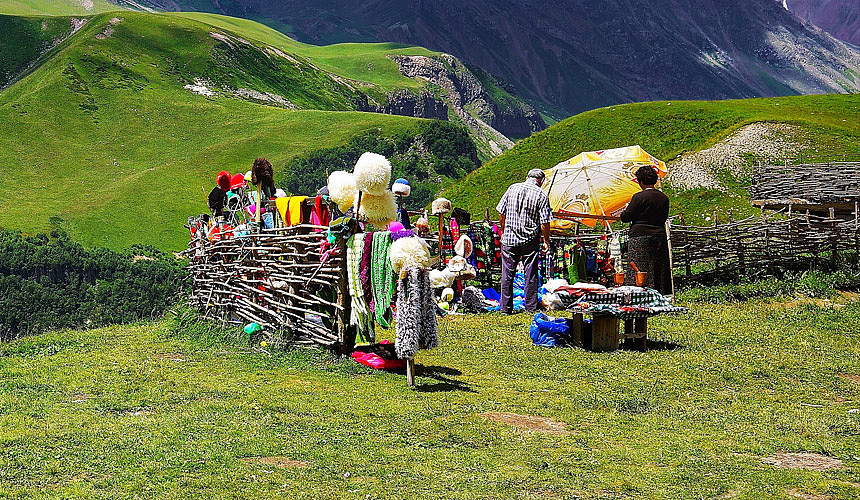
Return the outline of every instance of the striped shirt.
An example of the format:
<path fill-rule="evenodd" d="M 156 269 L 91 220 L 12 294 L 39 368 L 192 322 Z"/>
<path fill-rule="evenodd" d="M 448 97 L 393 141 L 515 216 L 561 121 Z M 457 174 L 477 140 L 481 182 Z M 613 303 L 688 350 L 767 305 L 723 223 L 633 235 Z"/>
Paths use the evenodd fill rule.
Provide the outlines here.
<path fill-rule="evenodd" d="M 528 179 L 524 182 L 511 185 L 497 205 L 496 210 L 505 217 L 504 231 L 502 237 L 502 244 L 510 247 L 524 245 L 534 240 L 541 232 L 541 225 L 552 221 L 552 212 L 547 194 L 532 179 Z"/>

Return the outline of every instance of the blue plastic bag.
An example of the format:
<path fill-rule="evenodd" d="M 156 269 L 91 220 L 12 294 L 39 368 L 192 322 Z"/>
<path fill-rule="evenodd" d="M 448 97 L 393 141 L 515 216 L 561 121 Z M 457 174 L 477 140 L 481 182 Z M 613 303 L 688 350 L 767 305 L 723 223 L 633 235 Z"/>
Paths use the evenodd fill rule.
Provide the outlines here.
<path fill-rule="evenodd" d="M 570 326 L 568 320 L 563 318 L 551 318 L 542 313 L 536 313 L 530 326 L 530 335 L 532 340 L 535 345 L 543 347 L 560 347 L 568 344 L 570 337 Z"/>

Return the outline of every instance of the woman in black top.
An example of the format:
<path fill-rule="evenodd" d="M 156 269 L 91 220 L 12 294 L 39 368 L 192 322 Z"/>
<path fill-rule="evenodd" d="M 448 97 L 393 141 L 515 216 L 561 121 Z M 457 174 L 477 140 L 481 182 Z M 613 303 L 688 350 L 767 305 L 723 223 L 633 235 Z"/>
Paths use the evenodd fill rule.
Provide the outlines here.
<path fill-rule="evenodd" d="M 672 294 L 670 259 L 665 224 L 669 214 L 669 199 L 665 194 L 655 188 L 659 178 L 652 166 L 642 166 L 635 172 L 636 179 L 642 190 L 634 195 L 621 216 L 621 221 L 631 223 L 628 246 L 628 260 L 635 263 L 640 270 L 648 274 L 645 286 L 655 289 L 665 295 Z M 628 273 L 624 284 L 635 284 L 635 273 Z"/>

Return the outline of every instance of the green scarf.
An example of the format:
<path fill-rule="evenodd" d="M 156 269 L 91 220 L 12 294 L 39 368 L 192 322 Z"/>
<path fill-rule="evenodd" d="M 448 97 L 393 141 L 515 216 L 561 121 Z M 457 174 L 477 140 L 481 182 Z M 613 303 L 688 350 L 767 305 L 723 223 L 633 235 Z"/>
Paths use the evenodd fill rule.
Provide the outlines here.
<path fill-rule="evenodd" d="M 373 233 L 371 264 L 371 283 L 373 294 L 375 318 L 378 324 L 384 328 L 389 328 L 390 324 L 386 317 L 386 313 L 390 311 L 396 283 L 395 274 L 390 261 L 390 250 L 392 243 L 390 232 L 384 231 Z"/>

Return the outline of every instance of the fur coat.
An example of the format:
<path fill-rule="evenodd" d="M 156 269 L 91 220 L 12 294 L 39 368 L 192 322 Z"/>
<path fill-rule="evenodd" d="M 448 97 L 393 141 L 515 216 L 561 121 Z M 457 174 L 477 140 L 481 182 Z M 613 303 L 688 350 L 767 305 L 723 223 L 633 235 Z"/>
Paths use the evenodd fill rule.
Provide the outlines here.
<path fill-rule="evenodd" d="M 402 359 L 414 357 L 418 350 L 434 348 L 439 345 L 436 306 L 429 280 L 429 270 L 417 267 L 406 267 L 406 278 L 398 281 L 396 336 L 395 347 L 396 354 Z"/>

